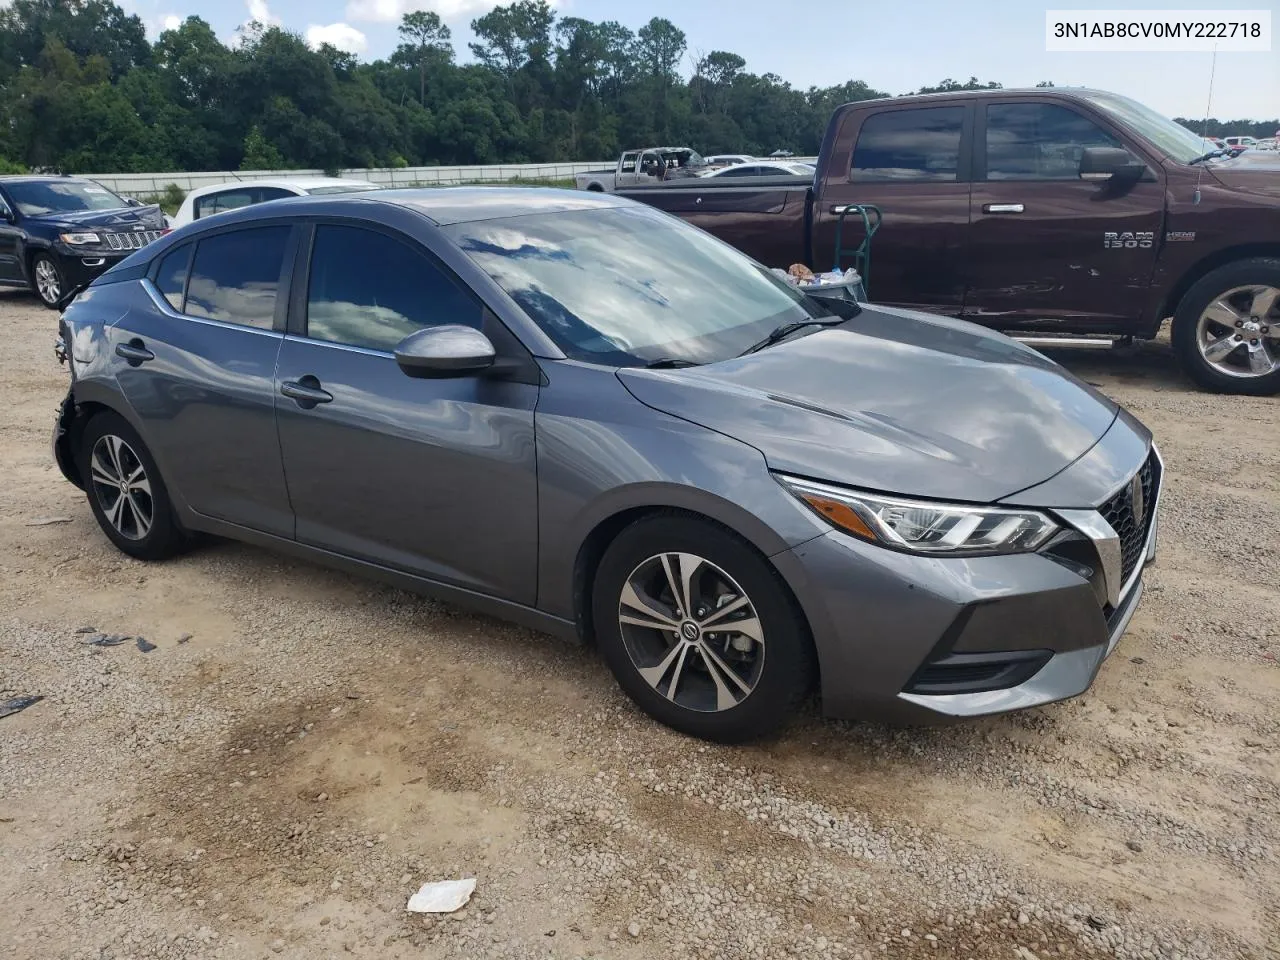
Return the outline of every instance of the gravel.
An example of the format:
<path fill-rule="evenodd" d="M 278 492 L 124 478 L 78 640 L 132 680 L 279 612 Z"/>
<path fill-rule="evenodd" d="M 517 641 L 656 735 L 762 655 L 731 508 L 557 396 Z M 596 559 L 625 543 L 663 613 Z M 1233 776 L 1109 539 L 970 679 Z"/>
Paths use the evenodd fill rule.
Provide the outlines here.
<path fill-rule="evenodd" d="M 902 729 L 824 721 L 809 713 L 776 740 L 740 749 L 705 745 L 656 726 L 631 708 L 592 653 L 430 601 L 236 544 L 211 543 L 164 565 L 139 564 L 114 552 L 47 454 L 50 419 L 66 378 L 46 352 L 51 316 L 26 297 L 0 295 L 0 314 L 15 348 L 0 359 L 0 455 L 9 496 L 0 511 L 0 698 L 45 697 L 0 723 L 1 940 L 15 959 L 378 957 L 875 958 L 1256 960 L 1277 948 L 1280 907 L 1280 632 L 1276 618 L 1280 475 L 1274 401 L 1196 394 L 1174 372 L 1166 343 L 1147 344 L 1132 357 L 1061 354 L 1061 361 L 1130 407 L 1155 433 L 1168 467 L 1160 561 L 1130 632 L 1086 696 L 1036 711 L 942 728 Z M 475 876 L 478 889 L 465 909 L 441 917 L 407 914 L 404 902 L 425 881 Z M 149 638 L 103 649 L 96 637 Z M 27 525 L 54 515 L 70 523 Z"/>

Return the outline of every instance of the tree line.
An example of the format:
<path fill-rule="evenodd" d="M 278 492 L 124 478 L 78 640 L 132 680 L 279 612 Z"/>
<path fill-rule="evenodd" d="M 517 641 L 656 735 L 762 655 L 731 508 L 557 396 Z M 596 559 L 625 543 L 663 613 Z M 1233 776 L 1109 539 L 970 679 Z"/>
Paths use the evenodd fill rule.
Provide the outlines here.
<path fill-rule="evenodd" d="M 223 43 L 207 22 L 194 15 L 149 43 L 142 20 L 109 0 L 15 0 L 0 12 L 0 170 L 34 169 L 78 172 L 377 167 L 562 161 L 613 157 L 623 148 L 663 143 L 692 145 L 704 153 L 792 151 L 800 155 L 816 155 L 829 115 L 841 103 L 889 95 L 857 79 L 832 87 L 795 88 L 776 74 L 753 74 L 742 57 L 725 50 L 690 50 L 685 34 L 668 20 L 656 16 L 635 32 L 616 22 L 557 15 L 544 0 L 519 0 L 472 20 L 474 62 L 457 63 L 449 27 L 433 11 L 411 11 L 399 25 L 400 44 L 388 58 L 365 62 L 326 43 L 313 50 L 297 33 L 253 22 L 240 30 L 234 43 Z M 1209 132 L 1272 135 L 1278 122 L 1210 122 Z M 971 77 L 912 92 L 1000 87 Z M 1179 121 L 1198 131 L 1203 122 Z"/>

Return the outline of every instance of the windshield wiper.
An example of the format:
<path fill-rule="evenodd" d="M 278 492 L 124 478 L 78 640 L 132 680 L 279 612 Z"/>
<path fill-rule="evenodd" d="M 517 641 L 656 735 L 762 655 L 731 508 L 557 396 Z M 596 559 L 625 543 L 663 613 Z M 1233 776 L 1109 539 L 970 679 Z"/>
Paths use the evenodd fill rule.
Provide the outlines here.
<path fill-rule="evenodd" d="M 697 362 L 683 358 L 661 357 L 643 364 L 646 369 L 668 369 L 689 367 L 702 365 Z"/>
<path fill-rule="evenodd" d="M 1221 150 L 1210 151 L 1189 161 L 1187 165 L 1195 165 L 1206 161 L 1212 159 L 1223 156 L 1228 155 L 1231 151 L 1219 149 Z"/>
<path fill-rule="evenodd" d="M 846 322 L 844 317 L 838 317 L 815 318 L 787 322 L 774 329 L 768 336 L 744 350 L 738 356 L 745 356 L 762 350 L 778 342 L 795 331 L 812 326 L 834 326 Z"/>

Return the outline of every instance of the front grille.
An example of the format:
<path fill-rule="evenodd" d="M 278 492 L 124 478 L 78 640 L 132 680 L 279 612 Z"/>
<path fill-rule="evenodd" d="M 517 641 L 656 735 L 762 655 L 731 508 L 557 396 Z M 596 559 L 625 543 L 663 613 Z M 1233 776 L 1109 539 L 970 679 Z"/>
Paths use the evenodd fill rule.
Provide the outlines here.
<path fill-rule="evenodd" d="M 1128 483 L 1114 496 L 1099 508 L 1099 512 L 1113 528 L 1119 537 L 1122 554 L 1122 584 L 1126 583 L 1142 559 L 1147 537 L 1155 511 L 1156 497 L 1160 481 L 1158 461 L 1153 451 L 1140 469 L 1137 476 L 1141 486 L 1143 510 L 1140 520 L 1135 514 L 1135 499 L 1132 480 Z"/>
<path fill-rule="evenodd" d="M 162 231 L 132 231 L 134 232 L 108 233 L 103 235 L 106 245 L 113 251 L 135 250 L 140 249 L 149 243 L 159 239 L 162 235 Z"/>
<path fill-rule="evenodd" d="M 935 656 L 921 665 L 904 688 L 904 692 L 925 695 L 942 695 L 985 692 L 1018 686 L 1031 678 L 1046 664 L 1053 654 L 1047 650 L 1028 650 L 979 653 L 952 653 Z"/>

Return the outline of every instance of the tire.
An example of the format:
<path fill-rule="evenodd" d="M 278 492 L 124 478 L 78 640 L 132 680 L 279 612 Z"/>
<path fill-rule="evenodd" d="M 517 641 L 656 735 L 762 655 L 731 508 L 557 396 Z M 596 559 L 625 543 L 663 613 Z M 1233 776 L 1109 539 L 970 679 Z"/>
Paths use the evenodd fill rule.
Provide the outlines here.
<path fill-rule="evenodd" d="M 67 290 L 64 274 L 56 258 L 46 253 L 39 253 L 31 258 L 31 273 L 30 282 L 32 291 L 44 306 L 54 310 L 59 299 Z"/>
<path fill-rule="evenodd" d="M 805 618 L 777 573 L 753 547 L 719 525 L 675 513 L 644 518 L 624 529 L 603 553 L 593 587 L 592 610 L 596 643 L 622 689 L 651 717 L 679 731 L 703 739 L 727 743 L 749 741 L 779 729 L 812 687 L 814 656 Z M 695 606 L 692 617 L 678 618 L 664 556 L 670 562 L 678 588 L 683 593 L 686 571 L 704 621 L 711 620 L 705 633 L 698 627 L 699 608 Z M 664 622 L 642 612 L 657 610 Z M 622 623 L 623 610 L 632 622 Z"/>
<path fill-rule="evenodd" d="M 104 412 L 94 416 L 83 429 L 77 454 L 77 464 L 91 510 L 104 533 L 119 550 L 137 559 L 152 561 L 164 559 L 178 553 L 184 544 L 184 537 L 174 518 L 171 502 L 156 463 L 137 432 L 119 414 Z M 132 480 L 128 495 L 104 481 L 121 475 Z"/>
<path fill-rule="evenodd" d="M 1178 304 L 1172 328 L 1172 344 L 1181 364 L 1191 378 L 1206 389 L 1221 393 L 1267 396 L 1280 392 L 1280 258 L 1251 258 L 1227 264 L 1208 273 L 1191 287 Z M 1261 315 L 1251 312 L 1261 307 Z"/>

